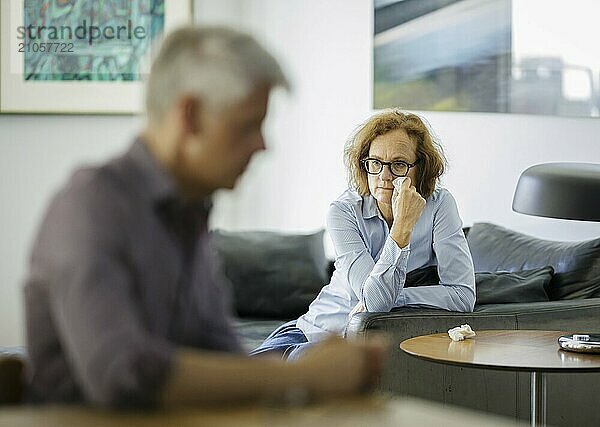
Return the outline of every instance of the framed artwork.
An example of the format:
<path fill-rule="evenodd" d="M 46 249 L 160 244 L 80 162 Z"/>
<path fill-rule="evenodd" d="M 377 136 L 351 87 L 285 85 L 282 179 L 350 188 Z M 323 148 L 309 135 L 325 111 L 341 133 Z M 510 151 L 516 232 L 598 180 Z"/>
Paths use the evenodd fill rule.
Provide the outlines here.
<path fill-rule="evenodd" d="M 600 14 L 600 3 L 596 0 L 471 0 L 373 0 L 374 12 L 373 52 L 374 56 L 374 84 L 373 103 L 375 109 L 396 106 L 412 110 L 490 112 L 582 117 L 600 117 L 600 59 L 597 46 L 598 32 L 597 18 Z"/>
<path fill-rule="evenodd" d="M 92 114 L 135 114 L 143 111 L 143 81 L 149 71 L 152 54 L 162 36 L 174 28 L 192 22 L 192 0 L 3 0 L 0 4 L 0 45 L 1 49 L 0 78 L 0 113 Z"/>

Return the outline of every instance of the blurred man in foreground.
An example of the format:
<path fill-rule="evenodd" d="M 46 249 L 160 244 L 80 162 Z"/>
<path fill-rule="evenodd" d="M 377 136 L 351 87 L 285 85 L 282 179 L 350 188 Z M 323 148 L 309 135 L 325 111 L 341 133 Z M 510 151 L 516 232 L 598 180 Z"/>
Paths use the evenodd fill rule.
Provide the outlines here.
<path fill-rule="evenodd" d="M 356 393 L 370 385 L 380 372 L 383 346 L 378 342 L 353 343 L 333 338 L 313 348 L 298 362 L 288 363 L 275 359 L 246 359 L 229 322 L 229 304 L 212 256 L 207 225 L 214 190 L 233 187 L 254 153 L 265 149 L 261 126 L 266 115 L 269 93 L 274 87 L 288 84 L 276 60 L 249 36 L 228 29 L 187 27 L 174 32 L 166 39 L 152 67 L 147 90 L 147 128 L 125 154 L 99 167 L 78 170 L 51 202 L 34 245 L 28 279 L 25 286 L 31 399 L 35 401 L 70 401 L 122 407 L 227 402 L 266 398 L 299 389 L 320 396 Z"/>

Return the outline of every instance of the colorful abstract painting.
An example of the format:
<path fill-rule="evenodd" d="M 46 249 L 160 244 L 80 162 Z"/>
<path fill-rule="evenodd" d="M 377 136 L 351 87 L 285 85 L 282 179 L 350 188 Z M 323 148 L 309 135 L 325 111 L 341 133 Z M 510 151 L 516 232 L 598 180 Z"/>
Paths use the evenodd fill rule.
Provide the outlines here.
<path fill-rule="evenodd" d="M 105 81 L 135 81 L 141 79 L 139 67 L 144 57 L 149 51 L 152 41 L 164 31 L 165 8 L 164 0 L 24 0 L 24 24 L 19 33 L 23 40 L 24 80 L 44 80 L 63 81 L 82 80 Z"/>
<path fill-rule="evenodd" d="M 144 112 L 144 84 L 150 69 L 152 57 L 160 47 L 160 41 L 173 30 L 193 22 L 193 0 L 0 0 L 0 46 L 2 57 L 0 64 L 0 113 L 83 114 L 136 114 Z"/>

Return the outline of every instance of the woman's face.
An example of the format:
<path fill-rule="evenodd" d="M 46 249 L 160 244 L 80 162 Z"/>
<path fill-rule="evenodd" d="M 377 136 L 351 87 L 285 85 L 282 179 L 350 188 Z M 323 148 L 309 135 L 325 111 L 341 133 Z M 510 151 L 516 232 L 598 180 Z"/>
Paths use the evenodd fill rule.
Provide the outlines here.
<path fill-rule="evenodd" d="M 368 157 L 377 159 L 386 162 L 390 162 L 400 160 L 412 164 L 417 160 L 416 153 L 416 144 L 411 140 L 403 129 L 397 129 L 381 135 L 375 138 L 372 142 L 370 146 Z M 381 172 L 377 175 L 367 174 L 368 178 L 368 184 L 371 195 L 380 203 L 387 204 L 391 204 L 392 196 L 394 188 L 392 182 L 397 177 L 391 173 L 389 166 L 384 166 Z M 411 184 L 415 185 L 416 181 L 418 165 L 410 169 L 407 176 L 411 178 Z"/>

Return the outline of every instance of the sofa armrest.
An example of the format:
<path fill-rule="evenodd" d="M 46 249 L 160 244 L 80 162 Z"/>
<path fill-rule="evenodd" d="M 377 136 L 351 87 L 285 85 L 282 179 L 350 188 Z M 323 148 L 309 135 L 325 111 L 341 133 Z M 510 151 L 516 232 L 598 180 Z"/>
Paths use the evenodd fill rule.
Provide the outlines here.
<path fill-rule="evenodd" d="M 346 328 L 346 336 L 358 336 L 363 335 L 370 331 L 384 331 L 397 336 L 408 337 L 430 333 L 444 332 L 452 327 L 468 322 L 475 329 L 540 329 L 579 330 L 591 332 L 600 332 L 600 325 L 597 321 L 600 316 L 600 298 L 588 298 L 590 299 L 524 303 L 496 304 L 480 305 L 475 307 L 475 311 L 471 313 L 452 312 L 438 309 L 404 308 L 394 310 L 386 313 L 369 312 L 357 313 L 351 318 Z M 424 325 L 430 325 L 429 329 Z"/>
<path fill-rule="evenodd" d="M 444 332 L 453 327 L 468 323 L 475 329 L 518 329 L 515 314 L 510 312 L 504 313 L 495 313 L 479 312 L 465 313 L 436 309 L 402 308 L 385 313 L 375 312 L 370 313 L 366 312 L 355 314 L 348 322 L 345 333 L 347 337 L 357 337 L 373 331 L 385 332 L 395 337 L 404 339 L 419 335 Z"/>

